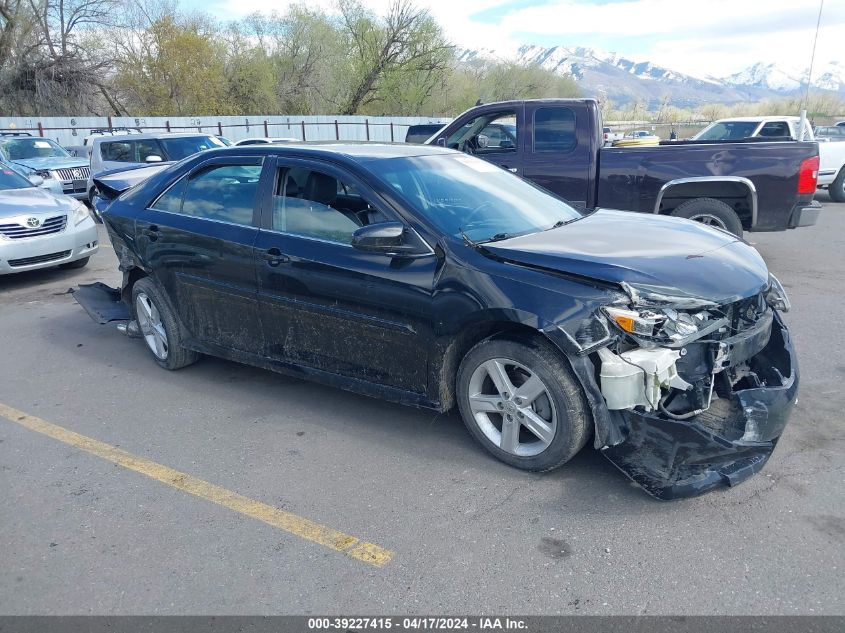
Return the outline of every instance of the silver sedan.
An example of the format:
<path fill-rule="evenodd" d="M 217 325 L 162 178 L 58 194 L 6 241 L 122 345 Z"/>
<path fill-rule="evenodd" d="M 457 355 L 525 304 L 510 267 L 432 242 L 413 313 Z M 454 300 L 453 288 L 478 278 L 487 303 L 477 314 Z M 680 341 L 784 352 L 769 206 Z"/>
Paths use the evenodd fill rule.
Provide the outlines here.
<path fill-rule="evenodd" d="M 0 275 L 56 266 L 81 269 L 98 249 L 98 235 L 96 226 L 86 206 L 77 200 L 64 195 L 59 195 L 38 187 L 11 169 L 3 167 L 0 171 Z"/>

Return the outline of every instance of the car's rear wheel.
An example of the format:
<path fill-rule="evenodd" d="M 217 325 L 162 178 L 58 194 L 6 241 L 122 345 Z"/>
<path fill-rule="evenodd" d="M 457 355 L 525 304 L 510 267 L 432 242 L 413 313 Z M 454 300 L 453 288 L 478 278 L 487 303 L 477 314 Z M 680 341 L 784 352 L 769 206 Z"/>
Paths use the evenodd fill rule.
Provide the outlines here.
<path fill-rule="evenodd" d="M 463 359 L 458 372 L 457 383 L 459 408 L 464 422 L 472 434 L 486 449 L 503 462 L 528 471 L 546 471 L 561 465 L 573 457 L 584 445 L 588 438 L 589 418 L 583 392 L 561 354 L 550 346 L 537 341 L 524 341 L 492 339 L 479 343 Z"/>
<path fill-rule="evenodd" d="M 845 166 L 839 172 L 837 176 L 831 184 L 828 189 L 829 194 L 832 199 L 837 202 L 845 202 Z"/>
<path fill-rule="evenodd" d="M 742 222 L 736 212 L 727 204 L 719 200 L 711 198 L 697 198 L 682 203 L 672 211 L 672 215 L 692 220 L 727 231 L 741 237 L 743 232 Z"/>
<path fill-rule="evenodd" d="M 80 259 L 60 265 L 60 268 L 65 269 L 79 269 L 84 267 L 88 264 L 90 257 L 85 257 Z"/>
<path fill-rule="evenodd" d="M 200 354 L 182 346 L 182 337 L 177 318 L 164 293 L 152 279 L 144 278 L 137 281 L 132 288 L 133 308 L 142 338 L 158 364 L 167 370 L 175 370 L 196 362 Z"/>

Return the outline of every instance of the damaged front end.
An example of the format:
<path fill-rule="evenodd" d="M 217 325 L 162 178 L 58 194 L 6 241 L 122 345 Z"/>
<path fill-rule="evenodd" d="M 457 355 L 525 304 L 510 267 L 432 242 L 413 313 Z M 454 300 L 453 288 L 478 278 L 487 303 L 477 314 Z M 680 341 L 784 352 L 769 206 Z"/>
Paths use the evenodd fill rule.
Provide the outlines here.
<path fill-rule="evenodd" d="M 793 345 L 779 312 L 790 308 L 786 294 L 777 279 L 771 276 L 767 287 L 749 298 L 722 304 L 626 286 L 627 299 L 601 309 L 595 317 L 614 336 L 576 361 L 574 366 L 585 387 L 596 418 L 596 445 L 609 460 L 650 494 L 664 500 L 694 496 L 720 486 L 733 486 L 759 471 L 770 457 L 788 420 L 798 387 L 798 372 Z"/>

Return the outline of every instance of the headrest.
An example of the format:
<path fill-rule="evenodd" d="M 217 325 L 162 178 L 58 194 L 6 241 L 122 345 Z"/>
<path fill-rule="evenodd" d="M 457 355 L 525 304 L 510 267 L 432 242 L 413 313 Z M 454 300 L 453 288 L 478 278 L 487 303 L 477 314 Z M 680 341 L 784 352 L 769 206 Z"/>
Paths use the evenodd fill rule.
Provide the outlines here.
<path fill-rule="evenodd" d="M 310 200 L 326 205 L 330 205 L 335 201 L 337 193 L 337 182 L 333 177 L 317 172 L 311 171 L 308 176 L 303 197 Z"/>

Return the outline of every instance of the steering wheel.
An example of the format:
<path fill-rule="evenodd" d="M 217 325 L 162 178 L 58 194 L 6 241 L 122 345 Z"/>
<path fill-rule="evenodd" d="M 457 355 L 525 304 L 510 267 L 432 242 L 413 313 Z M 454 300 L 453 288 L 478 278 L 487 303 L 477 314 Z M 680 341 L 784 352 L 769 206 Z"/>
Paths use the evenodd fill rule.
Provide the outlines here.
<path fill-rule="evenodd" d="M 493 203 L 489 200 L 483 202 L 475 207 L 468 215 L 464 221 L 463 228 L 466 228 L 472 224 L 473 224 L 472 219 L 479 213 L 486 208 L 490 207 Z M 483 221 L 475 224 L 483 224 L 487 223 Z"/>

